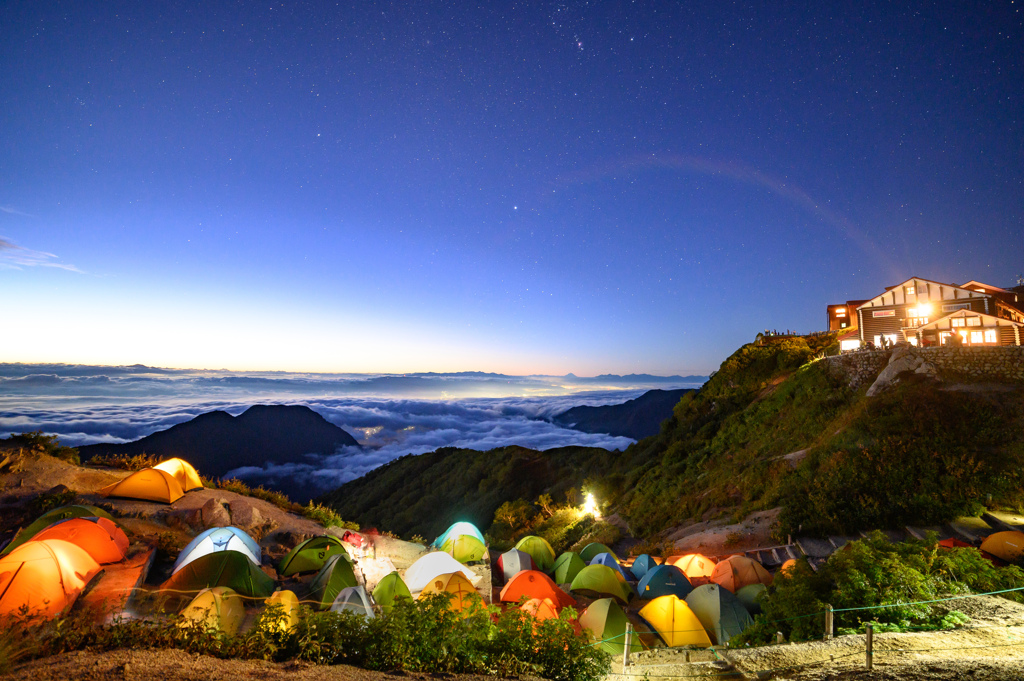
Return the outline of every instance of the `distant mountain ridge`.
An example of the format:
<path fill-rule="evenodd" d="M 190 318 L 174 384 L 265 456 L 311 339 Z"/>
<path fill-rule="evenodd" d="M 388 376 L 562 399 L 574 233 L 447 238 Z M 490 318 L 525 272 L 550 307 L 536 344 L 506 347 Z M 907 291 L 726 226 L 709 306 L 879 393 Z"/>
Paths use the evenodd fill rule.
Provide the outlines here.
<path fill-rule="evenodd" d="M 145 453 L 166 457 L 180 456 L 194 465 L 200 473 L 209 477 L 221 477 L 229 471 L 244 466 L 261 466 L 270 461 L 280 464 L 305 461 L 305 454 L 332 454 L 341 446 L 360 446 L 355 438 L 343 429 L 328 422 L 319 414 L 306 406 L 296 405 L 254 405 L 236 417 L 224 411 L 214 411 L 202 414 L 191 420 L 152 434 L 134 442 L 116 444 L 102 443 L 79 447 L 82 459 L 87 460 L 99 454 L 135 455 Z"/>
<path fill-rule="evenodd" d="M 572 408 L 553 417 L 552 421 L 558 425 L 589 433 L 606 433 L 611 435 L 628 437 L 638 440 L 658 434 L 662 422 L 672 416 L 673 408 L 685 394 L 694 389 L 679 389 L 671 390 L 653 389 L 634 399 L 621 404 L 600 406 L 580 406 Z"/>

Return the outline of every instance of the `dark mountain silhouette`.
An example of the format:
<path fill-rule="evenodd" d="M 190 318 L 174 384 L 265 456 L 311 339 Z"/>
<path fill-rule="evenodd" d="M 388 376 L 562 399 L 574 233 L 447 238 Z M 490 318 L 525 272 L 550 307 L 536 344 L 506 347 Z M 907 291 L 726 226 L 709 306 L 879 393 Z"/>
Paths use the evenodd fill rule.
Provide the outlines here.
<path fill-rule="evenodd" d="M 359 444 L 349 433 L 325 420 L 321 415 L 305 406 L 291 405 L 254 405 L 236 418 L 223 411 L 208 412 L 188 421 L 130 443 L 115 444 L 103 443 L 79 447 L 83 461 L 99 454 L 132 455 L 146 453 L 166 457 L 179 456 L 193 464 L 202 475 L 218 478 L 231 470 L 243 466 L 262 466 L 267 462 L 283 463 L 304 461 L 305 454 L 333 454 L 338 447 Z"/>
<path fill-rule="evenodd" d="M 602 433 L 628 437 L 638 440 L 658 433 L 662 422 L 671 416 L 674 407 L 689 389 L 665 390 L 653 389 L 634 399 L 617 405 L 575 407 L 553 417 L 552 421 L 563 426 L 589 433 Z"/>

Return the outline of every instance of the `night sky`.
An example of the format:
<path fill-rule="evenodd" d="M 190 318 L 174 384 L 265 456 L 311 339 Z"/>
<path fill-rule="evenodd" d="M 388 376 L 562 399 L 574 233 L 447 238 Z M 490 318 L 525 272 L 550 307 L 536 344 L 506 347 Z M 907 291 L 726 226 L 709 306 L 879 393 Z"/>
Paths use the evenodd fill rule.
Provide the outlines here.
<path fill-rule="evenodd" d="M 1024 272 L 1024 18 L 1017 3 L 449 2 L 258 3 L 56 2 L 34 0 L 0 5 L 0 309 L 5 320 L 0 361 L 129 364 L 205 368 L 396 372 L 476 370 L 515 373 L 706 373 L 764 328 L 822 329 L 826 304 L 871 296 L 914 275 L 957 284 L 973 279 L 1005 287 Z"/>

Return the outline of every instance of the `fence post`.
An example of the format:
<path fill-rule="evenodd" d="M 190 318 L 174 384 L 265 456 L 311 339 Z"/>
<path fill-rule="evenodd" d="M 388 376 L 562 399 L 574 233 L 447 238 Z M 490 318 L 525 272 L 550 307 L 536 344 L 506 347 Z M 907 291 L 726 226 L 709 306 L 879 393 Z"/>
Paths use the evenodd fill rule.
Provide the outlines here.
<path fill-rule="evenodd" d="M 833 638 L 833 607 L 828 603 L 825 607 L 825 633 L 824 640 L 830 640 Z"/>
<path fill-rule="evenodd" d="M 629 655 L 632 642 L 633 628 L 632 624 L 627 622 L 624 638 L 623 667 L 625 669 L 629 664 Z"/>
<path fill-rule="evenodd" d="M 784 642 L 784 636 L 782 632 L 781 631 L 777 631 L 776 636 L 776 640 L 777 644 L 783 644 Z"/>
<path fill-rule="evenodd" d="M 873 625 L 869 622 L 866 626 L 866 669 L 870 671 L 873 669 Z"/>

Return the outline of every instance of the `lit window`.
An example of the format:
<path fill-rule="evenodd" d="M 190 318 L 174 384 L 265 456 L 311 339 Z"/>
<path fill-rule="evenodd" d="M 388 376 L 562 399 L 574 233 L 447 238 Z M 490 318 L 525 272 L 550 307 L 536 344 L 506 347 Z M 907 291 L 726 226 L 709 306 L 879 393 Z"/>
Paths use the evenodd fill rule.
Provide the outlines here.
<path fill-rule="evenodd" d="M 905 291 L 906 295 L 915 295 L 915 290 L 916 292 L 915 286 L 911 285 L 912 286 L 907 286 L 905 287 Z"/>
<path fill-rule="evenodd" d="M 846 309 L 843 307 L 841 307 L 836 309 L 836 314 L 839 315 L 845 315 Z"/>
<path fill-rule="evenodd" d="M 939 338 L 940 345 L 945 345 L 947 341 L 951 335 L 949 332 L 940 332 L 940 340 Z"/>
<path fill-rule="evenodd" d="M 996 329 L 986 329 L 984 332 L 984 342 L 989 343 L 997 343 L 997 333 Z"/>
<path fill-rule="evenodd" d="M 982 326 L 982 321 L 980 317 L 967 317 L 967 326 L 972 327 L 978 327 Z"/>
<path fill-rule="evenodd" d="M 970 342 L 973 344 L 979 344 L 984 342 L 984 335 L 982 331 L 970 331 Z"/>
<path fill-rule="evenodd" d="M 965 325 L 963 317 L 951 319 L 951 327 L 962 327 Z"/>
<path fill-rule="evenodd" d="M 841 324 L 841 328 L 846 328 L 848 324 L 846 323 L 848 322 L 842 322 Z"/>
<path fill-rule="evenodd" d="M 918 346 L 918 340 L 916 336 L 911 336 L 909 337 L 908 338 L 908 342 L 913 346 Z"/>
<path fill-rule="evenodd" d="M 843 311 L 836 311 L 835 315 L 837 318 L 841 318 L 846 317 L 846 313 Z"/>

